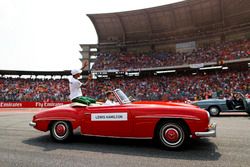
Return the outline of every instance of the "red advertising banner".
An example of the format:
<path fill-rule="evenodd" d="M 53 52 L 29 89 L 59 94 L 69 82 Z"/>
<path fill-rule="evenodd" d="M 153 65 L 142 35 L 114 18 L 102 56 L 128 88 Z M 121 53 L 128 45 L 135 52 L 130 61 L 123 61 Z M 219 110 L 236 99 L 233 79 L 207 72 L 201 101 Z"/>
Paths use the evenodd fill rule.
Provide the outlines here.
<path fill-rule="evenodd" d="M 50 108 L 66 104 L 68 104 L 71 102 L 0 102 L 0 108 Z"/>

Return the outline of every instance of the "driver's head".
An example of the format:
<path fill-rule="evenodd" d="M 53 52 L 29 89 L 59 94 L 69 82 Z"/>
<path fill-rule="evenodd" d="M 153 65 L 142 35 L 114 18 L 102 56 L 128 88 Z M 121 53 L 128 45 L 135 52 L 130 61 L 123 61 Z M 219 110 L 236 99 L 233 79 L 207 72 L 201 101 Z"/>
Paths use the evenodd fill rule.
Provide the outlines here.
<path fill-rule="evenodd" d="M 107 99 L 113 101 L 114 101 L 115 98 L 113 92 L 112 91 L 108 91 L 106 94 Z"/>

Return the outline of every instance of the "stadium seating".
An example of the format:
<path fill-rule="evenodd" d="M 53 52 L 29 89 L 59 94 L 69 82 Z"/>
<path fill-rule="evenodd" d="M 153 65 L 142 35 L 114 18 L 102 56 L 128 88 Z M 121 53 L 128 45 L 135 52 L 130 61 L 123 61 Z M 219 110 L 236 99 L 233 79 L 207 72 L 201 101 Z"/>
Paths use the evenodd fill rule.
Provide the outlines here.
<path fill-rule="evenodd" d="M 43 102 L 50 101 L 66 101 L 68 98 L 69 90 L 68 85 L 68 81 L 66 80 L 55 80 L 49 79 L 51 80 L 45 79 L 46 80 L 38 79 L 31 79 L 11 78 L 0 78 L 0 101 L 45 101 Z"/>
<path fill-rule="evenodd" d="M 105 90 L 111 90 L 117 88 L 122 89 L 128 96 L 132 96 L 140 100 L 182 100 L 180 101 L 189 100 L 205 99 L 207 98 L 216 97 L 223 98 L 227 94 L 234 91 L 241 92 L 244 94 L 249 94 L 250 88 L 250 78 L 249 71 L 244 72 L 229 72 L 214 74 L 198 75 L 192 76 L 194 75 L 185 76 L 187 75 L 177 76 L 150 76 L 152 77 L 122 79 L 118 78 L 111 80 L 95 80 L 89 88 L 85 90 L 85 93 L 89 95 L 98 99 L 103 99 L 105 94 Z"/>
<path fill-rule="evenodd" d="M 185 75 L 183 74 L 179 76 L 155 76 L 135 78 L 118 78 L 110 80 L 93 80 L 89 86 L 85 89 L 83 89 L 83 93 L 89 96 L 100 100 L 105 98 L 105 91 L 119 88 L 123 90 L 128 96 L 132 96 L 139 100 L 192 100 L 203 99 L 211 97 L 218 97 L 222 98 L 227 94 L 233 91 L 238 91 L 244 94 L 250 94 L 250 74 L 249 70 L 245 72 L 222 72 L 215 74 L 209 74 Z M 232 60 L 246 58 L 250 58 L 250 40 L 238 40 L 240 41 L 226 42 L 205 48 L 199 48 L 190 53 L 142 53 L 138 54 L 132 53 L 100 53 L 93 67 L 93 70 L 104 70 L 117 69 L 122 70 L 157 67 L 210 62 L 215 62 L 221 60 Z M 39 79 L 4 78 L 3 78 L 0 78 L 0 101 L 68 101 L 69 90 L 68 81 L 65 79 L 60 80 L 46 79 L 45 80 Z"/>
<path fill-rule="evenodd" d="M 146 68 L 159 67 L 174 66 L 178 65 L 191 64 L 213 62 L 217 62 L 223 60 L 232 60 L 244 58 L 250 58 L 250 40 L 238 40 L 240 41 L 226 42 L 221 44 L 215 45 L 205 48 L 198 48 L 190 53 L 163 53 L 165 52 L 159 53 L 155 52 L 155 53 L 114 53 L 99 53 L 94 65 L 93 66 L 93 70 L 106 70 L 115 69 L 127 71 L 125 70 L 130 69 L 135 69 Z"/>
<path fill-rule="evenodd" d="M 185 75 L 180 75 L 154 76 L 148 77 L 118 78 L 110 80 L 105 79 L 101 80 L 94 80 L 84 89 L 83 87 L 83 94 L 100 100 L 104 100 L 106 91 L 118 88 L 122 89 L 128 96 L 132 96 L 139 100 L 194 100 L 215 97 L 223 98 L 229 93 L 234 91 L 241 92 L 244 94 L 250 94 L 250 70 L 243 72 L 222 72 L 209 74 Z M 68 82 L 65 78 L 61 80 L 45 79 L 46 80 L 38 79 L 4 78 L 0 78 L 0 101 L 58 101 L 68 101 L 69 89 Z"/>

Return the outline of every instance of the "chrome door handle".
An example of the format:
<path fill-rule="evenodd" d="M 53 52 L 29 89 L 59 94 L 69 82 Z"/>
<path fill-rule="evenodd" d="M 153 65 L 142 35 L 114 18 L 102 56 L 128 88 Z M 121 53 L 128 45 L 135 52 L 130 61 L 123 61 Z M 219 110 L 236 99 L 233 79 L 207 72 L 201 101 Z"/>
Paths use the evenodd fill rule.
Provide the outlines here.
<path fill-rule="evenodd" d="M 88 113 L 83 113 L 86 115 L 90 115 L 92 113 L 86 112 Z"/>

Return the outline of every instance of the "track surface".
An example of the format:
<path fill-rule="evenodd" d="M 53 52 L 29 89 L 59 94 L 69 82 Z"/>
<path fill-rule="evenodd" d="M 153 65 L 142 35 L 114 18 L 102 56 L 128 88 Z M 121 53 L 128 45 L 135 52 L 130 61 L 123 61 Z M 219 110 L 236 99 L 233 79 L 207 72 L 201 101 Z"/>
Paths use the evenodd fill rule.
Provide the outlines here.
<path fill-rule="evenodd" d="M 145 166 L 151 167 L 156 166 L 164 166 L 173 167 L 186 166 L 190 167 L 195 166 L 199 167 L 203 166 L 222 167 L 234 166 L 237 167 L 242 166 L 249 167 L 250 161 L 250 117 L 243 114 L 232 116 L 228 115 L 217 118 L 211 120 L 217 122 L 218 126 L 217 131 L 217 138 L 205 139 L 196 140 L 184 150 L 180 151 L 170 151 L 162 150 L 154 146 L 150 140 L 133 140 L 115 139 L 88 137 L 80 136 L 78 132 L 70 143 L 59 144 L 52 141 L 48 133 L 39 132 L 28 126 L 28 124 L 35 112 L 24 113 L 11 111 L 9 112 L 0 112 L 0 167 L 18 166 L 19 167 L 34 167 L 39 166 L 44 167 L 49 166 L 58 167 L 65 166 L 69 167 L 80 166 L 103 167 L 122 166 L 128 167 Z"/>

